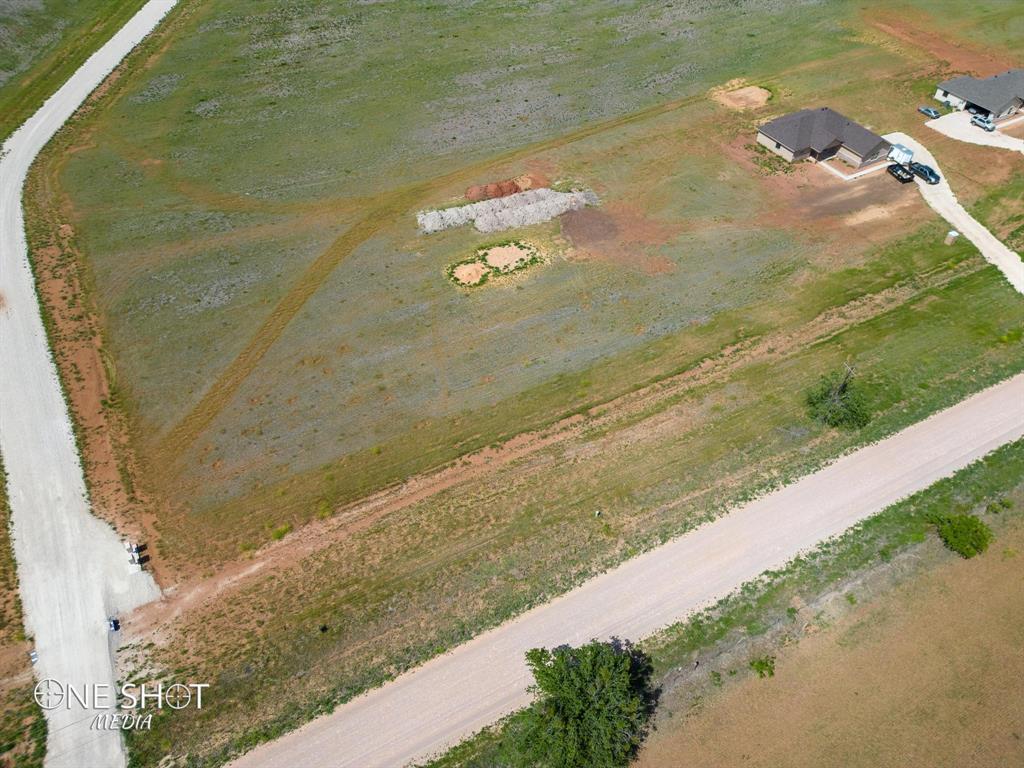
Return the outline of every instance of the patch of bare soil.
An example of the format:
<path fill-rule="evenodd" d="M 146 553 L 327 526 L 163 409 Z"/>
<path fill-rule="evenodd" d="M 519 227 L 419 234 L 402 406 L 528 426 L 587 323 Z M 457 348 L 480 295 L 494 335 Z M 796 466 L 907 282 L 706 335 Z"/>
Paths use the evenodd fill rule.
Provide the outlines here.
<path fill-rule="evenodd" d="M 488 271 L 484 264 L 477 262 L 459 265 L 453 270 L 452 274 L 455 280 L 460 284 L 469 286 L 479 284 L 484 278 Z"/>
<path fill-rule="evenodd" d="M 517 243 L 513 243 L 491 248 L 483 252 L 483 259 L 486 265 L 500 272 L 506 272 L 511 271 L 521 264 L 528 261 L 537 252 L 532 247 Z"/>
<path fill-rule="evenodd" d="M 872 9 L 864 13 L 865 22 L 871 27 L 895 40 L 927 53 L 929 57 L 948 63 L 951 69 L 984 77 L 1002 72 L 1019 64 L 1019 55 L 963 41 L 950 36 L 940 23 L 926 14 L 903 7 L 898 12 L 886 10 Z"/>
<path fill-rule="evenodd" d="M 667 243 L 684 229 L 682 225 L 665 223 L 649 218 L 639 208 L 621 203 L 612 203 L 601 208 L 587 208 L 568 212 L 561 217 L 562 234 L 567 238 L 573 249 L 569 259 L 585 261 L 592 260 L 612 263 L 652 275 L 673 271 L 675 266 L 671 259 L 652 250 Z"/>
<path fill-rule="evenodd" d="M 714 101 L 728 108 L 736 110 L 746 110 L 755 109 L 765 105 L 771 97 L 771 91 L 758 86 L 743 86 L 742 81 L 731 81 L 724 86 L 711 89 L 709 94 Z"/>
<path fill-rule="evenodd" d="M 950 561 L 910 581 L 885 596 L 857 606 L 833 628 L 806 638 L 778 654 L 775 677 L 763 680 L 753 677 L 728 688 L 695 712 L 661 724 L 635 764 L 643 768 L 668 765 L 817 767 L 822 766 L 1004 766 L 1024 764 L 1024 661 L 1021 629 L 1024 625 L 1023 527 L 1019 522 L 1004 532 L 987 554 L 974 559 Z"/>

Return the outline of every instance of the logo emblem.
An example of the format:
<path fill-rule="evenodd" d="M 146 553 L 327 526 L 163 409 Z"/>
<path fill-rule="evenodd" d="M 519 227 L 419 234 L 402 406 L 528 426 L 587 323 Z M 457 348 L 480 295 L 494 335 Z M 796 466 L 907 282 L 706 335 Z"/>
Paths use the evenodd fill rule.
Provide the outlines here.
<path fill-rule="evenodd" d="M 52 710 L 57 708 L 63 703 L 65 696 L 64 686 L 58 681 L 51 678 L 42 679 L 35 687 L 34 692 L 34 697 L 37 704 L 44 710 Z"/>

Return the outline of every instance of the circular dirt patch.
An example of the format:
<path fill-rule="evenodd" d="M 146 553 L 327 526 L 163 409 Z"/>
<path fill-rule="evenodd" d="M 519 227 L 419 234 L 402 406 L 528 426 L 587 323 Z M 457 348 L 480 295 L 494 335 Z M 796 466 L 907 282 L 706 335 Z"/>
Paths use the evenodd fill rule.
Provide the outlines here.
<path fill-rule="evenodd" d="M 719 103 L 729 108 L 739 110 L 755 109 L 764 105 L 771 97 L 771 92 L 766 89 L 756 86 L 748 86 L 732 90 L 721 90 L 712 92 L 712 98 Z"/>
<path fill-rule="evenodd" d="M 469 286 L 479 284 L 484 278 L 488 271 L 487 267 L 483 264 L 479 262 L 462 264 L 454 268 L 452 275 L 455 281 L 460 284 Z"/>

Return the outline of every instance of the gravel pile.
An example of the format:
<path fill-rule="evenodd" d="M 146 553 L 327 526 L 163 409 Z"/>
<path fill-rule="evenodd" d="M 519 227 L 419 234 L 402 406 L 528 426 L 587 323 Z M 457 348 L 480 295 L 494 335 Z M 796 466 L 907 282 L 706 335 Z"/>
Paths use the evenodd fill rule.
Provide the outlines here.
<path fill-rule="evenodd" d="M 473 223 L 479 232 L 494 232 L 547 221 L 571 210 L 579 210 L 589 205 L 596 205 L 599 198 L 591 191 L 558 192 L 549 188 L 541 188 L 506 196 L 450 208 L 420 212 L 417 216 L 418 226 L 424 235 Z"/>

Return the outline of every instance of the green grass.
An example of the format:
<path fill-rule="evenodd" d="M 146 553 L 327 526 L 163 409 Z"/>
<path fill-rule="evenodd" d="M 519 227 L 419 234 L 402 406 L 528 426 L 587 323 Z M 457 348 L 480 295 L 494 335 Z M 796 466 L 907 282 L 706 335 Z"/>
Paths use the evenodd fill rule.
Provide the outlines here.
<path fill-rule="evenodd" d="M 18 9 L 12 9 L 0 2 L 0 32 L 5 33 L 5 45 L 0 48 L 0 143 L 10 134 L 71 76 L 86 59 L 115 33 L 144 4 L 145 0 L 45 0 L 38 8 L 33 4 L 17 3 Z"/>
<path fill-rule="evenodd" d="M 77 210 L 76 229 L 92 270 L 112 352 L 140 443 L 148 444 L 185 415 L 250 338 L 305 267 L 359 218 L 347 208 L 312 221 L 301 214 L 321 201 L 380 194 L 584 125 L 689 95 L 740 74 L 753 62 L 779 69 L 854 49 L 833 9 L 788 6 L 736 22 L 740 13 L 726 1 L 696 10 L 605 2 L 551 6 L 289 6 L 263 1 L 215 0 L 182 15 L 152 47 L 169 46 L 149 69 L 130 68 L 104 108 L 82 120 L 95 143 L 68 157 L 60 179 Z M 199 447 L 184 456 L 148 455 L 154 466 L 181 465 L 180 500 L 197 510 L 211 510 L 298 475 L 320 471 L 353 479 L 348 489 L 303 488 L 287 505 L 311 509 L 320 497 L 343 498 L 444 460 L 476 444 L 487 444 L 594 398 L 579 396 L 580 369 L 747 301 L 759 269 L 781 292 L 788 271 L 808 247 L 784 233 L 742 224 L 761 202 L 756 181 L 739 178 L 709 190 L 703 179 L 729 170 L 730 162 L 690 148 L 686 156 L 674 156 L 692 121 L 720 121 L 706 104 L 662 120 L 656 146 L 669 153 L 653 217 L 735 215 L 734 225 L 651 247 L 681 267 L 662 283 L 606 266 L 584 272 L 563 262 L 525 272 L 530 294 L 488 289 L 466 299 L 443 280 L 443 268 L 481 242 L 472 230 L 410 240 L 415 207 L 440 203 L 463 190 L 462 180 L 426 193 L 340 264 L 201 441 L 241 471 L 228 478 L 212 472 Z M 630 163 L 615 144 L 651 138 L 628 127 L 552 158 L 569 177 L 596 182 L 626 200 L 648 171 L 649 155 Z M 473 328 L 493 323 L 531 325 L 529 333 L 477 335 Z M 467 175 L 466 184 L 506 172 L 496 167 Z M 583 292 L 593 296 L 589 310 L 569 313 Z M 394 441 L 404 447 L 372 457 L 370 449 Z M 403 352 L 382 359 L 381 350 L 398 338 Z M 490 384 L 481 384 L 481 364 L 500 372 Z M 715 282 L 724 273 L 731 285 L 714 296 Z M 538 230 L 551 239 L 557 227 Z"/>
<path fill-rule="evenodd" d="M 1024 442 L 1019 441 L 1003 447 L 952 476 L 888 508 L 777 571 L 765 573 L 714 605 L 641 644 L 654 660 L 656 680 L 664 678 L 671 670 L 689 665 L 697 656 L 705 656 L 732 639 L 761 636 L 770 627 L 792 621 L 796 614 L 790 603 L 797 597 L 808 603 L 853 577 L 916 546 L 933 534 L 933 519 L 952 510 L 972 509 L 980 511 L 990 499 L 1003 499 L 1012 493 L 1018 504 L 999 507 L 1019 517 L 1024 499 Z M 431 768 L 499 768 L 503 724 L 499 724 L 466 741 L 427 765 Z M 774 674 L 774 657 L 763 655 L 750 659 L 749 668 L 762 677 Z M 721 672 L 712 672 L 712 683 L 718 688 L 722 682 Z"/>

